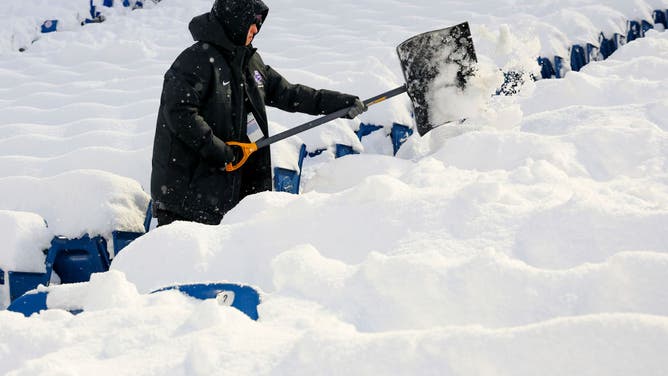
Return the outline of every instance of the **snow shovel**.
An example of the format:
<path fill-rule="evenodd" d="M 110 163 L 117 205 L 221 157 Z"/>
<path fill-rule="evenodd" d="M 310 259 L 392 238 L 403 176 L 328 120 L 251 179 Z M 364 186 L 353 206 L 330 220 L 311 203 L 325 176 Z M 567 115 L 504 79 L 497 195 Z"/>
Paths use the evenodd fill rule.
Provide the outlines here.
<path fill-rule="evenodd" d="M 448 28 L 427 32 L 413 37 L 400 44 L 397 49 L 406 84 L 363 101 L 368 106 L 372 106 L 407 91 L 412 103 L 418 132 L 421 136 L 436 127 L 457 119 L 438 119 L 432 116 L 429 107 L 433 91 L 449 88 L 465 89 L 469 78 L 475 74 L 477 61 L 468 22 L 465 22 Z M 351 108 L 345 108 L 269 137 L 263 138 L 254 143 L 227 142 L 227 144 L 240 147 L 243 151 L 243 158 L 236 164 L 227 164 L 226 171 L 234 171 L 241 167 L 253 153 L 259 149 L 331 121 L 346 115 Z"/>

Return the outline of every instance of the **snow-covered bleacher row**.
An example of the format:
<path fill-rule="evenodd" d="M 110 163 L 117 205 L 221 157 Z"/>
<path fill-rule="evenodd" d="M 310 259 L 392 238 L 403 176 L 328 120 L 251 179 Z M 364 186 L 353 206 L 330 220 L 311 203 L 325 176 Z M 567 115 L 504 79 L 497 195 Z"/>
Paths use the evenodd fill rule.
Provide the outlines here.
<path fill-rule="evenodd" d="M 0 255 L 0 308 L 5 308 L 26 292 L 51 283 L 75 283 L 89 280 L 91 274 L 108 270 L 112 260 L 126 245 L 149 230 L 151 226 L 151 201 L 146 189 L 133 179 L 100 170 L 73 170 L 48 178 L 37 178 L 21 176 L 0 177 L 0 236 L 5 242 Z M 90 0 L 84 18 L 78 12 L 76 18 L 82 26 L 105 21 L 105 11 L 142 8 L 142 1 L 114 0 Z M 293 193 L 299 193 L 302 164 L 306 158 L 319 156 L 325 149 L 308 152 L 306 145 L 302 145 L 299 155 L 299 171 L 274 167 L 275 190 Z M 389 133 L 385 136 L 395 154 L 412 131 L 407 125 L 393 124 Z M 71 19 L 52 17 L 41 23 L 41 34 L 70 29 L 74 23 Z M 356 134 L 359 139 L 386 128 L 362 123 Z M 332 146 L 336 157 L 357 153 L 350 145 L 337 144 Z"/>
<path fill-rule="evenodd" d="M 1 8 L 8 8 L 15 16 L 14 24 L 6 26 L 5 32 L 9 33 L 9 42 L 12 48 L 15 48 L 22 52 L 29 48 L 30 44 L 40 39 L 40 35 L 60 31 L 70 31 L 89 24 L 103 22 L 111 13 L 124 13 L 137 9 L 141 9 L 159 2 L 161 0 L 150 0 L 148 4 L 142 0 L 80 0 L 50 4 L 36 0 L 29 3 L 21 4 L 4 4 Z"/>
<path fill-rule="evenodd" d="M 303 144 L 300 148 L 298 159 L 298 170 L 289 169 L 280 167 L 274 167 L 274 190 L 279 191 L 297 194 L 299 191 L 302 167 L 305 159 L 309 157 L 316 157 L 327 149 L 318 149 L 312 152 L 307 152 L 307 145 Z M 403 143 L 413 134 L 413 130 L 409 126 L 393 122 L 388 135 L 384 135 L 387 143 L 392 145 L 393 155 L 397 153 Z M 386 127 L 379 125 L 361 123 L 358 130 L 355 133 L 360 141 L 365 137 L 378 132 L 382 132 Z M 338 143 L 333 146 L 335 158 L 339 158 L 347 155 L 359 153 L 350 145 Z"/>
<path fill-rule="evenodd" d="M 0 308 L 4 308 L 13 300 L 41 284 L 48 285 L 51 281 L 62 283 L 86 281 L 92 273 L 108 270 L 110 262 L 123 247 L 150 229 L 150 197 L 137 181 L 106 172 L 78 170 L 44 179 L 17 177 L 0 177 L 0 230 L 0 236 L 5 242 L 0 260 Z M 652 22 L 645 20 L 630 20 L 624 33 L 600 34 L 599 44 L 589 43 L 572 45 L 569 56 L 539 57 L 542 78 L 562 78 L 568 70 L 578 71 L 589 62 L 605 59 L 624 44 L 644 36 L 649 29 L 665 30 L 667 26 L 668 10 L 655 10 Z M 274 168 L 274 186 L 277 191 L 299 193 L 302 166 L 306 158 L 317 156 L 323 149 L 307 152 L 307 145 L 302 145 L 299 151 L 298 169 Z M 362 124 L 356 133 L 360 141 L 365 137 L 385 132 L 384 136 L 395 155 L 402 144 L 412 133 L 412 128 L 396 123 L 391 126 Z M 104 21 L 105 9 L 123 8 L 136 9 L 145 6 L 141 1 L 117 0 L 90 0 L 81 25 Z M 45 19 L 41 27 L 42 34 L 58 31 L 63 24 L 62 19 Z M 338 144 L 332 145 L 336 158 L 357 152 L 351 145 Z M 77 194 L 77 190 L 84 190 L 87 194 Z M 507 80 L 512 82 L 512 75 L 507 75 Z M 25 189 L 16 189 L 17 185 Z"/>
<path fill-rule="evenodd" d="M 150 197 L 136 181 L 99 170 L 78 170 L 43 179 L 27 177 L 0 177 L 0 233 L 0 237 L 3 241 L 0 263 L 0 307 L 4 308 L 12 301 L 41 284 L 47 286 L 52 282 L 61 283 L 71 283 L 87 281 L 92 273 L 108 271 L 111 259 L 134 239 L 148 231 L 150 223 Z"/>
<path fill-rule="evenodd" d="M 144 7 L 144 2 L 141 0 L 89 0 L 87 13 L 85 17 L 80 17 L 80 24 L 83 26 L 90 23 L 96 23 L 103 22 L 106 18 L 101 10 L 101 7 L 113 8 L 114 6 L 128 8 L 133 10 L 136 9 L 140 9 Z M 49 33 L 59 30 L 59 24 L 62 24 L 59 19 L 54 18 L 46 20 L 43 22 L 40 28 L 41 33 Z M 151 0 L 155 3 L 159 2 L 161 0 Z"/>
<path fill-rule="evenodd" d="M 570 56 L 562 56 L 556 55 L 552 58 L 544 57 L 539 57 L 538 62 L 541 68 L 541 76 L 543 79 L 556 78 L 563 78 L 568 71 L 578 71 L 590 62 L 604 60 L 606 59 L 619 48 L 623 45 L 639 38 L 643 38 L 648 31 L 652 29 L 663 31 L 668 28 L 668 9 L 658 9 L 653 11 L 652 16 L 652 20 L 628 20 L 626 23 L 626 30 L 620 30 L 609 35 L 602 31 L 599 35 L 598 44 L 587 42 L 579 44 L 573 44 L 570 49 Z"/>

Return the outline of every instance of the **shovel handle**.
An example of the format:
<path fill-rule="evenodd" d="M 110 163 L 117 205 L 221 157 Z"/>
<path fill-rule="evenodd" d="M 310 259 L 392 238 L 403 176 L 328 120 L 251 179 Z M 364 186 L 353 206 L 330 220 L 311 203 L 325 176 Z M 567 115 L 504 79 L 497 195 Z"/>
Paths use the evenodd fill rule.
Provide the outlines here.
<path fill-rule="evenodd" d="M 248 159 L 252 153 L 258 150 L 257 143 L 243 143 L 231 141 L 232 142 L 226 142 L 227 145 L 233 146 L 237 146 L 241 148 L 243 152 L 243 157 L 236 165 L 231 163 L 226 165 L 225 168 L 227 172 L 231 172 L 236 170 L 243 166 Z"/>
<path fill-rule="evenodd" d="M 235 165 L 229 164 L 224 168 L 229 172 L 234 171 L 240 168 L 247 160 L 251 154 L 259 149 L 284 139 L 326 123 L 343 116 L 347 114 L 352 107 L 342 109 L 319 118 L 308 122 L 296 127 L 292 128 L 270 137 L 261 139 L 254 143 L 227 142 L 228 145 L 241 147 L 243 151 L 243 158 Z M 408 91 L 406 85 L 401 86 L 363 101 L 366 106 L 371 106 L 382 102 L 388 99 Z"/>

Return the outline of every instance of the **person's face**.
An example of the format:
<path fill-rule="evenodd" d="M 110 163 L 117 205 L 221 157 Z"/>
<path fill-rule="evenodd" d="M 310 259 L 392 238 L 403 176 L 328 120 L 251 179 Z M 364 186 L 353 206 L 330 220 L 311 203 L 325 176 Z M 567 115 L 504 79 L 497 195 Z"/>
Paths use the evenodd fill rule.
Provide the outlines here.
<path fill-rule="evenodd" d="M 256 24 L 252 24 L 249 29 L 247 36 L 246 42 L 245 44 L 246 46 L 250 45 L 254 37 L 258 32 L 258 28 Z"/>

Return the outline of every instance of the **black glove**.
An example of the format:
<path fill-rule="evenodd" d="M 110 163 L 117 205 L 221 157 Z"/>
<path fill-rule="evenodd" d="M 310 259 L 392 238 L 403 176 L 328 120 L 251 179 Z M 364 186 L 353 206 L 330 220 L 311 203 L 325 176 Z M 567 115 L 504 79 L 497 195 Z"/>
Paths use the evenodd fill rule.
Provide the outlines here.
<path fill-rule="evenodd" d="M 231 163 L 235 164 L 242 160 L 244 153 L 243 149 L 239 146 L 235 145 L 226 145 L 233 150 L 234 159 Z"/>
<path fill-rule="evenodd" d="M 350 105 L 352 106 L 346 115 L 342 117 L 348 119 L 353 119 L 364 112 L 368 110 L 368 108 L 358 97 L 354 97 L 354 102 Z"/>
<path fill-rule="evenodd" d="M 226 144 L 216 136 L 212 136 L 212 141 L 200 149 L 200 155 L 209 163 L 217 167 L 223 167 L 229 163 L 233 163 L 241 159 L 241 157 L 237 157 L 236 149 L 242 156 L 243 152 L 239 146 L 234 148 Z"/>

